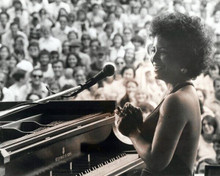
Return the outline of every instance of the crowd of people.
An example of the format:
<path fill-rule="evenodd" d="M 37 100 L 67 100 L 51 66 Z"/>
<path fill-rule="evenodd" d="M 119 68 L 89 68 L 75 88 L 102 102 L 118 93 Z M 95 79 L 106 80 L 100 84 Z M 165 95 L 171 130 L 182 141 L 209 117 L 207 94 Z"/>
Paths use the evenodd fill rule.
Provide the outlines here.
<path fill-rule="evenodd" d="M 149 29 L 152 19 L 157 15 L 165 11 L 183 13 L 192 16 L 199 17 L 207 29 L 214 42 L 212 57 L 208 69 L 193 81 L 199 95 L 200 103 L 202 129 L 195 169 L 196 173 L 202 172 L 204 163 L 220 163 L 220 137 L 218 130 L 220 119 L 220 2 L 215 0 L 113 0 L 11 0 L 1 1 L 0 6 L 0 101 L 33 101 L 84 83 L 90 78 L 99 72 L 108 63 L 115 65 L 116 70 L 115 75 L 107 78 L 88 89 L 73 97 L 63 97 L 63 99 L 74 100 L 116 100 L 119 106 L 123 107 L 126 101 L 141 108 L 145 117 L 156 107 L 168 90 L 166 85 L 163 81 L 155 79 L 155 75 L 150 56 L 152 48 L 152 36 Z"/>

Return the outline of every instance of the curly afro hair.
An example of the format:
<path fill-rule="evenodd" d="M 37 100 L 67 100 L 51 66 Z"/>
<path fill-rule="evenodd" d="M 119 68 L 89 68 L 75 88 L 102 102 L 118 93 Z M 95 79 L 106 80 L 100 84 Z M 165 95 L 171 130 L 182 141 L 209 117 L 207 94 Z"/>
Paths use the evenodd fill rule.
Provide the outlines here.
<path fill-rule="evenodd" d="M 175 47 L 179 50 L 180 54 L 179 61 L 182 66 L 188 70 L 187 75 L 190 78 L 195 78 L 206 69 L 208 61 L 209 61 L 213 47 L 211 38 L 205 25 L 201 23 L 201 19 L 197 17 L 191 17 L 181 13 L 164 13 L 154 18 L 151 24 L 151 31 L 153 36 L 160 36 L 171 42 L 173 42 Z"/>

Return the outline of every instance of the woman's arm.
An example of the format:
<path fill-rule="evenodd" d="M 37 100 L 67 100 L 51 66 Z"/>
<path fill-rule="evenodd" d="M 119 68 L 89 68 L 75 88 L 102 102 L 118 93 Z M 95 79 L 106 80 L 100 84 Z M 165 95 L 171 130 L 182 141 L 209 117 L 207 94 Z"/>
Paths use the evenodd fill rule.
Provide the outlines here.
<path fill-rule="evenodd" d="M 141 131 L 136 128 L 130 131 L 128 135 L 137 151 L 141 158 L 146 162 L 147 168 L 151 171 L 158 171 L 162 170 L 167 167 L 171 160 L 175 151 L 181 135 L 184 128 L 187 122 L 187 119 L 184 114 L 187 109 L 183 100 L 180 96 L 174 94 L 167 97 L 160 109 L 160 114 L 158 122 L 155 131 L 153 139 L 152 144 L 145 139 L 142 134 Z M 133 119 L 128 116 L 124 118 Z M 127 124 L 132 121 L 127 120 Z M 128 131 L 128 127 L 126 130 Z M 145 136 L 148 134 L 144 134 Z M 132 113 L 129 114 L 132 115 Z"/>

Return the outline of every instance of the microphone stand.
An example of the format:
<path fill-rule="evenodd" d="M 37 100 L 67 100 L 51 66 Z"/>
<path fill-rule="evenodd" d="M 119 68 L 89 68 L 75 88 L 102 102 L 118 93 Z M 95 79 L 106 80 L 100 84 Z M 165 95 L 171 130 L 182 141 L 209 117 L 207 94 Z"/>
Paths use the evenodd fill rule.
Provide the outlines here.
<path fill-rule="evenodd" d="M 74 92 L 81 89 L 82 86 L 79 85 L 79 86 L 74 87 L 55 94 L 53 94 L 44 98 L 38 99 L 40 100 L 35 100 L 35 101 L 30 103 L 28 102 L 23 103 L 19 104 L 14 107 L 10 108 L 11 109 L 5 110 L 0 112 L 0 119 L 6 115 L 8 115 L 8 114 L 24 110 L 25 109 L 35 106 L 41 103 L 45 103 L 49 100 L 53 100 L 51 99 L 56 98 L 58 97 L 69 93 Z"/>
<path fill-rule="evenodd" d="M 56 98 L 62 96 L 66 94 L 68 94 L 72 92 L 74 92 L 80 90 L 82 86 L 78 85 L 80 86 L 78 86 L 65 90 L 61 92 L 59 92 L 55 94 L 53 94 L 44 98 L 37 100 L 36 100 L 32 103 L 40 103 L 44 102 L 48 100 L 50 100 L 54 98 Z"/>

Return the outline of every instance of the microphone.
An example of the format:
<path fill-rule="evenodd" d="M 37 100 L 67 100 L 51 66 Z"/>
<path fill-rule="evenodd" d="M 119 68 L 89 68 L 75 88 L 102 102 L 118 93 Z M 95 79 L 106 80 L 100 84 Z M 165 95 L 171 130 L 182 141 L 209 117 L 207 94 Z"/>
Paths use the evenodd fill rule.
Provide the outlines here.
<path fill-rule="evenodd" d="M 115 67 L 111 64 L 108 64 L 104 66 L 103 70 L 102 70 L 93 77 L 88 80 L 87 80 L 85 84 L 81 85 L 81 87 L 78 91 L 74 92 L 71 96 L 75 96 L 76 95 L 82 91 L 88 88 L 89 88 L 101 80 L 107 77 L 114 75 L 115 71 Z"/>
<path fill-rule="evenodd" d="M 81 85 L 85 87 L 85 89 L 90 87 L 92 86 L 101 80 L 109 76 L 112 76 L 113 75 L 115 71 L 115 67 L 113 65 L 109 64 L 105 65 L 102 71 L 101 71 L 93 77 L 91 78 L 87 81 L 86 82 L 84 85 Z"/>

